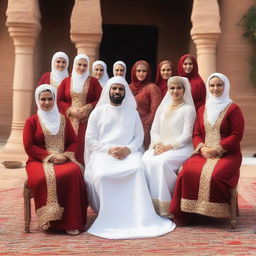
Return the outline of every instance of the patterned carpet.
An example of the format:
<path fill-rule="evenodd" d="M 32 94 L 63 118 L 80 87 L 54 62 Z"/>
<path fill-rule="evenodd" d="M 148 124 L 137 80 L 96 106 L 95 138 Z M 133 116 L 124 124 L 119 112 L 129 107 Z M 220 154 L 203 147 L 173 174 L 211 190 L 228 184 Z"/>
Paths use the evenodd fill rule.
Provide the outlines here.
<path fill-rule="evenodd" d="M 24 233 L 23 210 L 23 201 L 22 194 L 24 175 L 11 175 L 9 172 L 8 177 L 12 181 L 5 186 L 0 186 L 0 255 L 84 255 L 88 256 L 101 255 L 172 255 L 185 256 L 240 255 L 256 255 L 256 236 L 255 232 L 256 226 L 256 178 L 241 178 L 239 185 L 239 199 L 240 215 L 238 218 L 237 228 L 235 232 L 230 232 L 227 220 L 200 219 L 192 226 L 176 228 L 173 232 L 164 236 L 150 239 L 122 240 L 109 240 L 95 237 L 86 233 L 73 237 L 60 233 L 42 233 L 39 228 L 38 230 L 33 207 L 32 212 L 31 234 Z M 89 226 L 93 221 L 95 217 L 93 212 L 89 209 Z M 2 183 L 4 175 L 0 175 Z"/>

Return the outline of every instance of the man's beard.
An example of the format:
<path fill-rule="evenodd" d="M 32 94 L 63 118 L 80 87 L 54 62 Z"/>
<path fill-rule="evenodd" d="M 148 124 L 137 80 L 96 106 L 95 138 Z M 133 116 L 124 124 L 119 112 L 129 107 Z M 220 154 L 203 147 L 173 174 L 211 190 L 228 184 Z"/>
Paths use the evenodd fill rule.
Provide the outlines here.
<path fill-rule="evenodd" d="M 114 95 L 109 95 L 110 99 L 110 100 L 113 104 L 120 105 L 122 102 L 125 96 L 125 95 L 117 97 L 114 97 Z"/>

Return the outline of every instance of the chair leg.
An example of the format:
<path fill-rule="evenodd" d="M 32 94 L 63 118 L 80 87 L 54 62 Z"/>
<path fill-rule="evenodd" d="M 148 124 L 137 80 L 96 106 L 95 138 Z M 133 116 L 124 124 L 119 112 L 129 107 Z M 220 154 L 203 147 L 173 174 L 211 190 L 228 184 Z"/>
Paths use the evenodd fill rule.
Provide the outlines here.
<path fill-rule="evenodd" d="M 231 213 L 230 224 L 231 231 L 234 231 L 235 229 L 236 220 L 236 216 L 239 215 L 238 204 L 237 197 L 238 199 L 237 191 L 236 189 L 232 189 L 231 192 L 231 203 L 230 207 L 231 212 L 229 213 Z"/>
<path fill-rule="evenodd" d="M 30 190 L 27 185 L 27 181 L 25 181 L 24 186 L 23 194 L 24 200 L 24 218 L 25 228 L 25 232 L 28 233 L 30 232 L 31 213 L 31 205 L 30 198 L 31 200 Z"/>

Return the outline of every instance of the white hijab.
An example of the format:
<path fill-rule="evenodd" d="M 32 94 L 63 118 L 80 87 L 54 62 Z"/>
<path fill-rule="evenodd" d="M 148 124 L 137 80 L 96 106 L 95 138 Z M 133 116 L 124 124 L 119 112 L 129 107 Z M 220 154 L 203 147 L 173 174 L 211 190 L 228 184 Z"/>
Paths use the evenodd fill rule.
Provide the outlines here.
<path fill-rule="evenodd" d="M 122 61 L 116 61 L 113 65 L 113 76 L 115 72 L 115 66 L 118 65 L 122 65 L 124 68 L 124 73 L 123 77 L 125 78 L 126 74 L 126 64 Z"/>
<path fill-rule="evenodd" d="M 35 98 L 36 104 L 38 108 L 37 113 L 41 121 L 47 129 L 52 135 L 56 135 L 58 133 L 60 125 L 60 114 L 57 107 L 56 90 L 54 87 L 48 84 L 43 84 L 39 86 L 38 86 L 35 91 Z M 54 101 L 54 107 L 49 111 L 45 111 L 40 108 L 39 98 L 41 93 L 46 90 L 50 90 L 52 95 L 53 95 Z"/>
<path fill-rule="evenodd" d="M 206 88 L 207 92 L 206 105 L 207 116 L 208 122 L 212 125 L 214 125 L 219 115 L 226 107 L 228 105 L 232 102 L 229 95 L 230 85 L 228 78 L 224 75 L 220 73 L 214 73 L 209 76 L 209 77 L 207 81 L 207 85 Z M 212 95 L 209 90 L 209 81 L 215 76 L 222 80 L 224 86 L 224 90 L 222 95 L 218 97 Z"/>
<path fill-rule="evenodd" d="M 104 87 L 109 78 L 107 71 L 107 65 L 105 64 L 106 63 L 100 60 L 98 60 L 94 62 L 92 66 L 93 71 L 93 73 L 96 65 L 101 65 L 103 69 L 103 73 L 102 77 L 98 80 L 102 88 Z"/>
<path fill-rule="evenodd" d="M 109 94 L 110 89 L 113 84 L 120 84 L 124 85 L 125 89 L 125 96 L 122 102 L 122 107 L 131 107 L 136 109 L 137 108 L 137 104 L 135 99 L 131 91 L 127 82 L 123 77 L 119 76 L 115 76 L 115 77 L 110 78 L 107 82 L 102 91 L 101 96 L 95 108 L 100 107 L 98 106 L 104 105 L 110 103 L 110 99 Z"/>
<path fill-rule="evenodd" d="M 51 78 L 59 85 L 64 79 L 65 78 L 69 76 L 68 71 L 67 71 L 69 63 L 69 59 L 67 55 L 63 52 L 57 52 L 53 55 L 51 63 Z M 62 71 L 57 70 L 55 67 L 55 60 L 58 58 L 62 58 L 66 60 L 66 66 L 64 70 Z"/>
<path fill-rule="evenodd" d="M 188 79 L 184 77 L 178 76 L 173 76 L 169 78 L 167 84 L 169 87 L 169 84 L 175 81 L 177 81 L 182 85 L 183 85 L 185 89 L 183 97 L 183 100 L 188 104 L 195 108 L 191 92 L 191 87 Z M 167 91 L 156 112 L 155 117 L 156 120 L 160 120 L 161 115 L 162 115 L 164 110 L 168 107 L 172 105 L 173 101 L 169 91 Z"/>
<path fill-rule="evenodd" d="M 73 63 L 72 76 L 72 81 L 73 87 L 71 88 L 74 92 L 78 93 L 81 93 L 83 89 L 85 82 L 89 76 L 90 75 L 89 68 L 89 58 L 87 55 L 83 54 L 80 54 L 76 56 Z M 87 65 L 87 70 L 82 74 L 78 74 L 76 71 L 76 64 L 80 59 L 84 59 L 87 60 L 88 66 Z"/>

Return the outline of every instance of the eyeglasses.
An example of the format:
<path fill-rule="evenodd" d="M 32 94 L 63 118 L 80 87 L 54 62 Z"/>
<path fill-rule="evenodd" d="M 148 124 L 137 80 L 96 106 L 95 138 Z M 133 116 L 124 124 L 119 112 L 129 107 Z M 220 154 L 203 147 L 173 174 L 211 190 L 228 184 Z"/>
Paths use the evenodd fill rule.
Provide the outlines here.
<path fill-rule="evenodd" d="M 56 61 L 59 65 L 60 63 L 65 64 L 67 62 L 65 61 L 56 60 Z"/>

